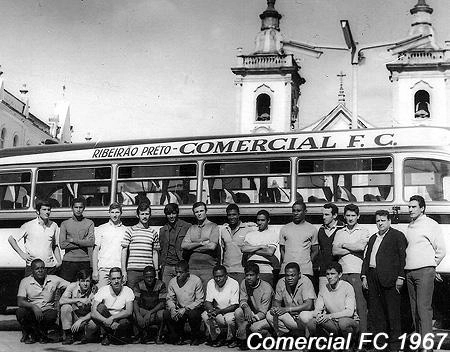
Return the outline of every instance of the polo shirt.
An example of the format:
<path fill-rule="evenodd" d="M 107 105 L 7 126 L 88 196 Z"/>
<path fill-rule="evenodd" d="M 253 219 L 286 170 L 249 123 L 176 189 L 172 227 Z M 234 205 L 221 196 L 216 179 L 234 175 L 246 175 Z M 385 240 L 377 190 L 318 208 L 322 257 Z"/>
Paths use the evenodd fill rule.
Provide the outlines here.
<path fill-rule="evenodd" d="M 267 312 L 270 308 L 272 300 L 274 293 L 272 286 L 264 280 L 260 280 L 255 287 L 250 287 L 244 279 L 240 285 L 240 299 L 239 303 L 241 307 L 244 303 L 248 304 L 253 312 L 258 315 L 260 319 L 265 318 Z"/>
<path fill-rule="evenodd" d="M 349 318 L 358 319 L 356 311 L 356 301 L 354 289 L 351 284 L 341 279 L 334 290 L 328 283 L 321 291 L 320 289 L 315 305 L 315 313 L 324 312 L 331 315 L 332 318 L 351 317 Z"/>
<path fill-rule="evenodd" d="M 223 287 L 219 287 L 216 283 L 214 279 L 209 280 L 207 284 L 206 295 L 205 301 L 211 302 L 215 301 L 217 305 L 215 306 L 220 309 L 224 309 L 230 306 L 235 304 L 239 304 L 239 283 L 231 277 L 227 277 L 227 279 Z"/>
<path fill-rule="evenodd" d="M 23 237 L 25 252 L 30 255 L 35 259 L 38 258 L 44 261 L 46 267 L 54 267 L 56 264 L 53 253 L 53 248 L 57 245 L 58 227 L 56 223 L 50 220 L 46 224 L 38 217 L 25 223 L 21 227 L 22 231 L 19 236 L 14 239 L 19 242 Z M 32 260 L 26 262 L 26 265 L 30 266 Z"/>
<path fill-rule="evenodd" d="M 242 265 L 242 253 L 241 249 L 244 243 L 246 235 L 250 232 L 255 230 L 255 226 L 250 226 L 244 223 L 240 222 L 236 228 L 233 231 L 227 223 L 220 230 L 220 242 L 222 250 L 223 265 L 226 267 L 228 273 L 245 273 Z"/>
<path fill-rule="evenodd" d="M 303 275 L 299 279 L 299 280 L 293 291 L 293 293 L 286 283 L 285 278 L 279 280 L 276 286 L 275 293 L 275 300 L 284 303 L 284 307 L 296 307 L 303 304 L 306 300 L 310 299 L 315 300 L 316 296 L 313 285 L 309 278 Z"/>
<path fill-rule="evenodd" d="M 55 294 L 59 288 L 66 288 L 69 284 L 69 282 L 55 275 L 46 275 L 43 285 L 39 284 L 32 275 L 31 275 L 21 280 L 18 291 L 17 296 L 26 298 L 28 302 L 37 306 L 43 310 L 55 309 Z"/>
<path fill-rule="evenodd" d="M 134 301 L 135 297 L 132 289 L 127 286 L 123 286 L 121 292 L 117 296 L 110 285 L 108 285 L 100 288 L 94 297 L 94 301 L 99 302 L 105 304 L 111 315 L 115 315 L 125 309 L 127 303 Z"/>
<path fill-rule="evenodd" d="M 154 266 L 153 259 L 153 251 L 160 250 L 159 233 L 151 228 L 147 228 L 137 225 L 131 227 L 126 231 L 121 244 L 123 248 L 129 248 L 127 267 L 128 270 L 143 270 L 147 265 Z"/>
<path fill-rule="evenodd" d="M 207 240 L 214 243 L 218 244 L 219 240 L 219 229 L 217 224 L 206 219 L 201 225 L 197 224 L 190 226 L 183 240 L 183 243 L 190 243 L 201 242 Z M 218 250 L 214 250 L 205 252 L 198 252 L 193 250 L 190 256 L 189 264 L 192 269 L 212 269 L 213 266 L 217 264 L 218 256 Z"/>
<path fill-rule="evenodd" d="M 280 235 L 279 244 L 285 246 L 285 252 L 282 265 L 281 266 L 281 272 L 284 272 L 284 269 L 287 263 L 292 262 L 298 263 L 302 274 L 306 274 L 313 275 L 313 267 L 311 259 L 311 246 L 318 245 L 318 230 L 313 225 L 306 221 L 304 221 L 299 224 L 291 222 L 283 226 L 280 231 Z"/>
<path fill-rule="evenodd" d="M 134 286 L 133 291 L 139 307 L 149 310 L 153 309 L 158 303 L 166 301 L 167 291 L 165 284 L 161 280 L 155 279 L 154 284 L 148 288 L 143 279 Z"/>
<path fill-rule="evenodd" d="M 89 298 L 89 303 L 80 305 L 82 304 L 76 303 L 77 308 L 76 314 L 79 316 L 83 316 L 89 313 L 91 308 L 91 304 L 95 294 L 97 291 L 97 286 L 92 284 L 92 288 L 83 293 L 80 288 L 78 281 L 69 284 L 61 297 L 68 298 Z"/>
<path fill-rule="evenodd" d="M 362 242 L 366 247 L 370 237 L 369 231 L 365 228 L 358 224 L 356 224 L 351 231 L 347 226 L 341 229 L 336 232 L 333 244 L 338 246 L 344 243 L 351 243 Z M 360 274 L 363 260 L 364 250 L 363 251 L 353 252 L 340 257 L 339 262 L 343 269 L 343 273 L 346 274 L 355 273 Z"/>
<path fill-rule="evenodd" d="M 121 223 L 114 225 L 111 220 L 106 223 L 99 226 L 95 232 L 95 246 L 99 246 L 98 259 L 98 268 L 106 269 L 110 269 L 114 267 L 121 267 L 121 252 L 122 248 L 121 244 L 127 230 L 127 228 Z"/>
<path fill-rule="evenodd" d="M 181 307 L 182 308 L 186 307 L 192 310 L 193 309 L 201 307 L 203 305 L 204 297 L 203 285 L 200 278 L 192 273 L 189 277 L 183 286 L 179 287 L 176 276 L 169 281 L 168 287 L 167 298 L 167 307 L 171 310 Z"/>
<path fill-rule="evenodd" d="M 84 218 L 77 220 L 73 215 L 73 217 L 62 222 L 60 228 L 59 241 L 60 247 L 65 250 L 63 261 L 82 262 L 90 262 L 90 251 L 87 249 L 94 246 L 94 223 L 92 220 Z M 73 241 L 67 241 L 69 236 Z"/>
<path fill-rule="evenodd" d="M 275 248 L 274 256 L 278 258 L 280 257 L 279 242 L 279 236 L 276 232 L 269 228 L 265 229 L 267 230 L 261 231 L 253 231 L 247 234 L 245 238 L 245 242 L 253 246 L 266 245 L 269 247 Z M 264 257 L 257 254 L 252 254 L 248 259 L 249 261 L 253 261 L 257 262 L 260 269 L 260 273 L 272 273 L 273 268 L 270 261 Z"/>

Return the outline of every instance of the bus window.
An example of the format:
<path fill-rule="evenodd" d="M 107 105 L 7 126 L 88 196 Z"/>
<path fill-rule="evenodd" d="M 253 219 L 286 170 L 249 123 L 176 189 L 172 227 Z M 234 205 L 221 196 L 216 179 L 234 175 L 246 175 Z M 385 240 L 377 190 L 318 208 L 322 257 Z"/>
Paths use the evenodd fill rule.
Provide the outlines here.
<path fill-rule="evenodd" d="M 28 171 L 24 172 L 4 172 L 0 173 L 0 210 L 15 209 L 21 209 L 28 208 L 30 204 L 31 178 L 31 172 Z"/>
<path fill-rule="evenodd" d="M 202 197 L 203 201 L 209 204 L 240 203 L 282 203 L 290 201 L 290 161 L 271 161 L 257 162 L 247 161 L 245 162 L 235 162 L 209 163 L 205 164 L 205 173 Z"/>
<path fill-rule="evenodd" d="M 180 205 L 193 204 L 196 200 L 196 182 L 197 168 L 196 164 L 181 164 L 177 165 L 146 165 L 120 166 L 118 171 L 117 194 L 117 201 L 124 205 L 136 205 L 143 199 L 148 199 L 152 205 L 164 205 L 170 203 L 175 203 Z"/>
<path fill-rule="evenodd" d="M 417 158 L 413 159 L 407 159 L 404 163 L 404 193 L 405 201 L 408 201 L 411 196 L 417 194 L 423 196 L 426 201 L 448 201 L 450 198 L 450 164 L 448 161 L 428 159 L 422 159 Z"/>
<path fill-rule="evenodd" d="M 393 166 L 391 157 L 375 157 L 373 158 L 333 159 L 305 160 L 300 160 L 298 164 L 297 187 L 297 198 L 309 203 L 318 202 L 362 202 L 393 201 Z"/>
<path fill-rule="evenodd" d="M 43 169 L 39 169 L 36 188 L 36 197 L 39 199 L 49 199 L 53 208 L 62 207 L 70 207 L 73 199 L 77 197 L 85 197 L 87 207 L 102 206 L 107 206 L 110 202 L 111 178 L 111 167 L 73 167 L 71 168 Z"/>

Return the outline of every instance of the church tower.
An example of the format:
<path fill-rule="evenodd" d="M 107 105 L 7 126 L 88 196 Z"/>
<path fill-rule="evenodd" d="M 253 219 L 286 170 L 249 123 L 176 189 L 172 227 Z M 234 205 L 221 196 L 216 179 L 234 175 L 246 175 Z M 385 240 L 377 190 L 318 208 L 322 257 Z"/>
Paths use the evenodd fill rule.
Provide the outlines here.
<path fill-rule="evenodd" d="M 279 25 L 281 16 L 274 7 L 276 0 L 267 0 L 267 9 L 260 15 L 261 21 L 261 30 L 257 35 L 255 41 L 255 50 L 251 55 L 238 55 L 238 66 L 231 69 L 236 76 L 235 83 L 237 88 L 239 127 L 239 133 L 250 133 L 285 132 L 298 128 L 298 101 L 300 94 L 300 85 L 305 81 L 299 74 L 300 68 L 297 64 L 292 54 L 285 54 Z"/>
<path fill-rule="evenodd" d="M 410 10 L 412 17 L 412 22 L 409 36 L 430 35 L 425 43 L 416 48 L 410 49 L 392 48 L 401 53 L 395 62 L 386 65 L 390 73 L 390 79 L 393 84 L 392 88 L 393 96 L 393 126 L 423 125 L 450 126 L 450 42 L 446 42 L 445 48 L 440 47 L 436 41 L 434 29 L 432 25 L 431 16 L 434 10 L 423 0 L 418 0 L 417 4 Z"/>

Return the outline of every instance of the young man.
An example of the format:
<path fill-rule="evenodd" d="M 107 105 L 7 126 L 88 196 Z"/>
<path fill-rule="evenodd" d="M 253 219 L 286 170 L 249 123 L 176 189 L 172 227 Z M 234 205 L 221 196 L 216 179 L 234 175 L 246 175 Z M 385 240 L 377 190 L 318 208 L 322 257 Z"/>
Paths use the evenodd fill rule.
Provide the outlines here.
<path fill-rule="evenodd" d="M 234 279 L 240 283 L 244 280 L 244 272 L 242 264 L 242 253 L 241 249 L 244 243 L 247 234 L 255 230 L 255 226 L 242 223 L 240 220 L 240 213 L 238 205 L 232 203 L 227 206 L 226 211 L 228 222 L 221 227 L 220 232 L 220 243 L 222 251 L 223 264 L 227 270 L 228 276 Z"/>
<path fill-rule="evenodd" d="M 165 206 L 164 211 L 167 221 L 165 225 L 160 228 L 159 237 L 161 250 L 159 257 L 159 267 L 162 272 L 162 280 L 167 287 L 170 280 L 176 276 L 175 268 L 177 263 L 183 259 L 183 252 L 181 245 L 186 234 L 191 224 L 179 218 L 179 208 L 177 204 L 173 203 L 170 203 Z"/>
<path fill-rule="evenodd" d="M 93 253 L 93 272 L 92 277 L 94 281 L 98 281 L 98 288 L 108 285 L 109 281 L 109 272 L 112 267 L 121 267 L 122 241 L 125 236 L 127 229 L 121 222 L 122 207 L 119 203 L 115 202 L 109 206 L 109 214 L 110 220 L 106 223 L 98 227 L 95 233 L 95 245 Z"/>
<path fill-rule="evenodd" d="M 265 316 L 270 325 L 274 328 L 276 335 L 284 335 L 300 328 L 297 322 L 298 316 L 302 311 L 311 311 L 313 308 L 313 304 L 316 297 L 312 283 L 308 277 L 301 275 L 299 264 L 292 262 L 285 265 L 285 276 L 279 280 L 276 286 L 275 295 L 273 306 Z"/>
<path fill-rule="evenodd" d="M 367 304 L 362 289 L 361 272 L 364 252 L 370 237 L 369 231 L 358 224 L 359 214 L 359 208 L 353 204 L 347 204 L 344 208 L 344 216 L 347 223 L 345 227 L 336 232 L 332 250 L 334 255 L 339 257 L 339 262 L 343 269 L 342 279 L 350 283 L 354 288 L 356 299 L 357 313 L 360 318 L 360 329 L 362 333 L 367 332 Z"/>
<path fill-rule="evenodd" d="M 36 342 L 45 343 L 49 342 L 47 335 L 48 329 L 52 324 L 56 323 L 57 313 L 55 296 L 57 291 L 62 288 L 66 288 L 69 284 L 66 280 L 54 275 L 47 275 L 44 261 L 40 259 L 34 259 L 30 266 L 32 273 L 20 281 L 17 297 L 18 308 L 16 312 L 17 319 L 22 328 L 22 337 L 21 342 L 28 344 L 32 344 Z"/>
<path fill-rule="evenodd" d="M 268 283 L 260 279 L 259 274 L 259 268 L 257 264 L 249 262 L 244 268 L 245 278 L 240 285 L 240 296 L 239 307 L 234 311 L 237 326 L 236 339 L 236 343 L 229 347 L 234 347 L 238 346 L 241 350 L 247 350 L 247 328 L 252 332 L 262 332 L 270 326 L 265 316 L 270 308 L 272 300 L 274 294 L 272 286 Z"/>
<path fill-rule="evenodd" d="M 37 201 L 36 208 L 37 218 L 27 222 L 21 226 L 21 234 L 16 238 L 11 235 L 8 240 L 11 246 L 26 263 L 25 272 L 25 277 L 32 273 L 31 262 L 35 259 L 41 259 L 45 264 L 48 274 L 55 274 L 61 263 L 61 254 L 57 242 L 57 236 L 58 228 L 57 224 L 50 220 L 51 206 L 49 201 Z M 17 242 L 23 239 L 25 252 L 20 248 Z"/>
<path fill-rule="evenodd" d="M 74 343 L 74 334 L 81 333 L 81 343 L 92 341 L 97 330 L 95 324 L 91 319 L 91 305 L 97 287 L 93 284 L 90 270 L 82 269 L 76 273 L 77 281 L 70 284 L 66 289 L 60 299 L 60 315 L 64 338 L 63 344 L 68 345 Z"/>
<path fill-rule="evenodd" d="M 83 215 L 86 203 L 83 197 L 73 199 L 71 206 L 73 214 L 71 218 L 62 222 L 60 227 L 59 242 L 61 249 L 64 249 L 65 251 L 60 271 L 60 276 L 70 282 L 74 282 L 78 271 L 83 269 L 90 270 L 92 255 L 92 251 L 94 244 L 94 224 L 92 220 L 86 219 Z"/>
<path fill-rule="evenodd" d="M 408 244 L 406 251 L 406 261 L 405 268 L 412 315 L 416 332 L 420 334 L 423 340 L 426 334 L 432 333 L 432 318 L 433 314 L 432 303 L 432 299 L 434 288 L 434 281 L 436 274 L 436 267 L 442 260 L 446 253 L 446 248 L 441 229 L 438 223 L 425 215 L 426 204 L 424 198 L 419 195 L 413 195 L 409 201 L 409 211 L 411 220 L 406 232 L 406 237 Z"/>
<path fill-rule="evenodd" d="M 153 325 L 159 325 L 158 334 L 154 337 L 154 341 L 158 344 L 162 343 L 161 336 L 163 325 L 163 316 L 167 294 L 167 290 L 165 284 L 161 280 L 157 279 L 156 271 L 153 266 L 146 266 L 143 270 L 143 279 L 136 284 L 133 289 L 136 298 L 133 305 L 135 323 L 139 332 L 140 342 L 144 344 L 149 342 L 149 328 Z"/>
<path fill-rule="evenodd" d="M 181 248 L 186 251 L 189 256 L 189 264 L 192 273 L 198 276 L 202 281 L 205 290 L 208 281 L 212 278 L 212 270 L 218 261 L 218 254 L 219 229 L 217 225 L 207 219 L 207 208 L 205 202 L 195 202 L 192 208 L 198 224 L 191 225 L 182 243 Z"/>
<path fill-rule="evenodd" d="M 109 345 L 111 341 L 118 344 L 123 344 L 131 334 L 131 322 L 133 310 L 133 302 L 135 297 L 133 291 L 128 287 L 123 285 L 123 276 L 120 267 L 112 267 L 109 272 L 109 284 L 100 288 L 94 297 L 92 305 L 91 316 L 95 323 L 100 326 L 102 338 L 101 345 Z"/>
<path fill-rule="evenodd" d="M 191 345 L 200 345 L 200 334 L 201 316 L 204 297 L 203 285 L 199 277 L 189 273 L 189 264 L 185 261 L 180 261 L 176 266 L 176 270 L 177 276 L 170 280 L 168 288 L 167 299 L 167 309 L 164 313 L 164 320 L 166 321 L 169 332 L 169 342 L 176 345 L 184 345 L 184 327 L 187 320 L 189 324 L 192 338 Z"/>
<path fill-rule="evenodd" d="M 222 265 L 216 265 L 213 269 L 213 278 L 208 282 L 205 303 L 205 310 L 202 314 L 202 318 L 204 322 L 211 340 L 213 347 L 220 347 L 224 345 L 230 346 L 233 343 L 235 335 L 235 322 L 234 311 L 238 308 L 239 300 L 239 285 L 237 281 L 232 278 L 228 277 L 226 268 Z M 226 329 L 226 337 L 222 338 L 220 331 Z"/>
<path fill-rule="evenodd" d="M 302 275 L 306 275 L 311 280 L 313 280 L 313 266 L 312 264 L 318 252 L 318 240 L 317 229 L 311 224 L 305 220 L 306 212 L 306 204 L 300 201 L 296 201 L 292 207 L 292 222 L 289 223 L 281 228 L 279 242 L 280 242 L 281 260 L 281 272 L 284 272 L 284 268 L 288 262 L 296 262 L 299 264 Z"/>
<path fill-rule="evenodd" d="M 136 212 L 139 222 L 138 224 L 129 228 L 126 232 L 122 241 L 121 264 L 122 271 L 124 274 L 124 280 L 132 290 L 136 284 L 142 280 L 143 270 L 146 266 L 151 265 L 158 273 L 158 252 L 160 248 L 158 232 L 149 227 L 150 225 L 149 221 L 151 216 L 150 202 L 141 202 L 138 206 Z"/>
<path fill-rule="evenodd" d="M 279 259 L 280 254 L 279 249 L 279 236 L 276 232 L 269 228 L 270 218 L 268 211 L 264 210 L 260 210 L 257 214 L 257 222 L 258 230 L 250 232 L 246 235 L 244 243 L 241 249 L 247 259 L 246 263 L 250 261 L 259 265 L 261 279 L 273 285 L 274 277 L 273 270 L 278 268 L 279 264 Z"/>
<path fill-rule="evenodd" d="M 392 351 L 400 349 L 400 342 L 399 337 L 401 333 L 401 295 L 400 291 L 404 283 L 406 277 L 404 272 L 407 242 L 403 233 L 395 229 L 391 228 L 391 214 L 386 210 L 378 210 L 375 214 L 376 223 L 378 230 L 377 234 L 372 235 L 368 243 L 367 250 L 363 262 L 361 275 L 363 288 L 368 290 L 369 297 L 368 301 L 369 305 L 369 314 L 371 318 L 372 326 L 371 332 L 375 334 L 386 332 L 389 336 L 389 346 Z"/>
<path fill-rule="evenodd" d="M 338 335 L 347 337 L 348 334 L 356 334 L 358 330 L 358 317 L 356 313 L 356 307 L 355 294 L 353 288 L 348 282 L 341 280 L 342 274 L 342 267 L 339 263 L 331 262 L 327 267 L 326 272 L 328 284 L 321 290 L 315 303 L 315 311 L 304 311 L 300 313 L 299 319 L 307 328 L 310 336 L 316 336 L 318 328 L 322 332 L 320 335 L 330 336 L 330 334 Z"/>

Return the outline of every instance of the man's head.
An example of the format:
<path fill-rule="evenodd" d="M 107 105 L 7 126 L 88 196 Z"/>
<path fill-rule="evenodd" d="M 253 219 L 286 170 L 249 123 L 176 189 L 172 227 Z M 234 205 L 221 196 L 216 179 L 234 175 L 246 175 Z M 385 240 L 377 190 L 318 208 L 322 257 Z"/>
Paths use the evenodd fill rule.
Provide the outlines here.
<path fill-rule="evenodd" d="M 113 202 L 109 207 L 109 212 L 110 220 L 115 224 L 119 223 L 122 212 L 122 208 L 121 204 L 117 202 Z"/>
<path fill-rule="evenodd" d="M 289 262 L 285 267 L 285 280 L 287 284 L 291 287 L 295 287 L 297 284 L 299 280 L 301 275 L 300 272 L 300 268 L 297 262 Z"/>
<path fill-rule="evenodd" d="M 42 280 L 46 277 L 46 269 L 44 261 L 40 259 L 34 259 L 30 264 L 33 276 L 37 281 Z"/>
<path fill-rule="evenodd" d="M 332 222 L 336 220 L 338 215 L 338 207 L 333 203 L 325 203 L 322 209 L 322 213 L 323 223 L 325 226 L 329 226 Z"/>
<path fill-rule="evenodd" d="M 86 202 L 84 198 L 82 197 L 77 197 L 72 200 L 71 205 L 72 210 L 73 214 L 76 218 L 78 218 L 82 217 L 84 211 L 86 206 Z"/>
<path fill-rule="evenodd" d="M 38 200 L 36 203 L 36 212 L 40 218 L 44 220 L 44 221 L 49 219 L 51 212 L 51 204 L 49 200 Z"/>
<path fill-rule="evenodd" d="M 121 268 L 117 267 L 112 267 L 114 268 L 110 269 L 109 275 L 109 279 L 111 287 L 112 287 L 115 292 L 119 292 L 122 290 L 123 282 L 123 277 Z"/>
<path fill-rule="evenodd" d="M 425 213 L 426 205 L 425 200 L 422 196 L 418 195 L 414 195 L 410 197 L 408 206 L 411 220 L 415 220 L 419 217 Z"/>
<path fill-rule="evenodd" d="M 377 210 L 375 213 L 375 217 L 376 223 L 379 233 L 383 233 L 387 231 L 390 228 L 391 224 L 391 216 L 388 210 Z"/>
<path fill-rule="evenodd" d="M 238 225 L 240 220 L 240 213 L 238 205 L 237 205 L 234 203 L 227 205 L 226 211 L 228 222 L 228 224 L 232 227 L 234 227 Z"/>
<path fill-rule="evenodd" d="M 175 224 L 178 219 L 179 213 L 179 208 L 177 204 L 175 203 L 170 203 L 166 205 L 164 209 L 164 213 L 168 222 L 173 225 L 174 224 Z"/>
<path fill-rule="evenodd" d="M 140 223 L 143 225 L 147 225 L 149 222 L 151 215 L 151 213 L 150 202 L 145 202 L 146 201 L 139 203 L 139 204 L 136 210 L 136 213 Z"/>
<path fill-rule="evenodd" d="M 296 224 L 298 224 L 304 221 L 305 220 L 306 212 L 306 205 L 304 202 L 300 201 L 296 201 L 292 206 L 292 214 L 293 222 Z"/>
<path fill-rule="evenodd" d="M 213 277 L 215 282 L 219 287 L 223 287 L 224 286 L 226 282 L 228 277 L 226 268 L 222 265 L 215 265 L 213 269 Z"/>
<path fill-rule="evenodd" d="M 189 277 L 189 265 L 187 261 L 183 260 L 177 263 L 175 269 L 177 278 L 183 282 Z"/>
<path fill-rule="evenodd" d="M 246 283 L 251 286 L 255 286 L 257 283 L 259 279 L 259 274 L 260 272 L 259 267 L 256 263 L 252 262 L 248 262 L 244 268 L 245 278 Z"/>
<path fill-rule="evenodd" d="M 76 278 L 82 291 L 86 291 L 90 289 L 92 284 L 92 279 L 90 270 L 86 269 L 80 269 L 76 274 Z"/>
<path fill-rule="evenodd" d="M 206 219 L 207 215 L 207 207 L 205 203 L 203 202 L 195 202 L 192 207 L 193 213 L 196 218 L 198 222 L 202 222 Z"/>
<path fill-rule="evenodd" d="M 256 221 L 258 228 L 259 231 L 263 231 L 267 229 L 270 222 L 270 215 L 268 211 L 263 209 L 257 212 Z"/>
<path fill-rule="evenodd" d="M 335 287 L 335 286 L 338 282 L 342 276 L 342 274 L 343 270 L 341 265 L 337 262 L 331 262 L 327 267 L 326 272 L 326 276 L 327 280 L 330 285 L 330 286 Z"/>
<path fill-rule="evenodd" d="M 156 279 L 156 272 L 154 267 L 149 265 L 150 266 L 146 266 L 143 270 L 143 279 L 146 285 L 152 285 Z"/>
<path fill-rule="evenodd" d="M 357 224 L 359 217 L 359 207 L 354 204 L 347 204 L 344 208 L 344 215 L 346 222 L 348 226 L 354 226 Z"/>

